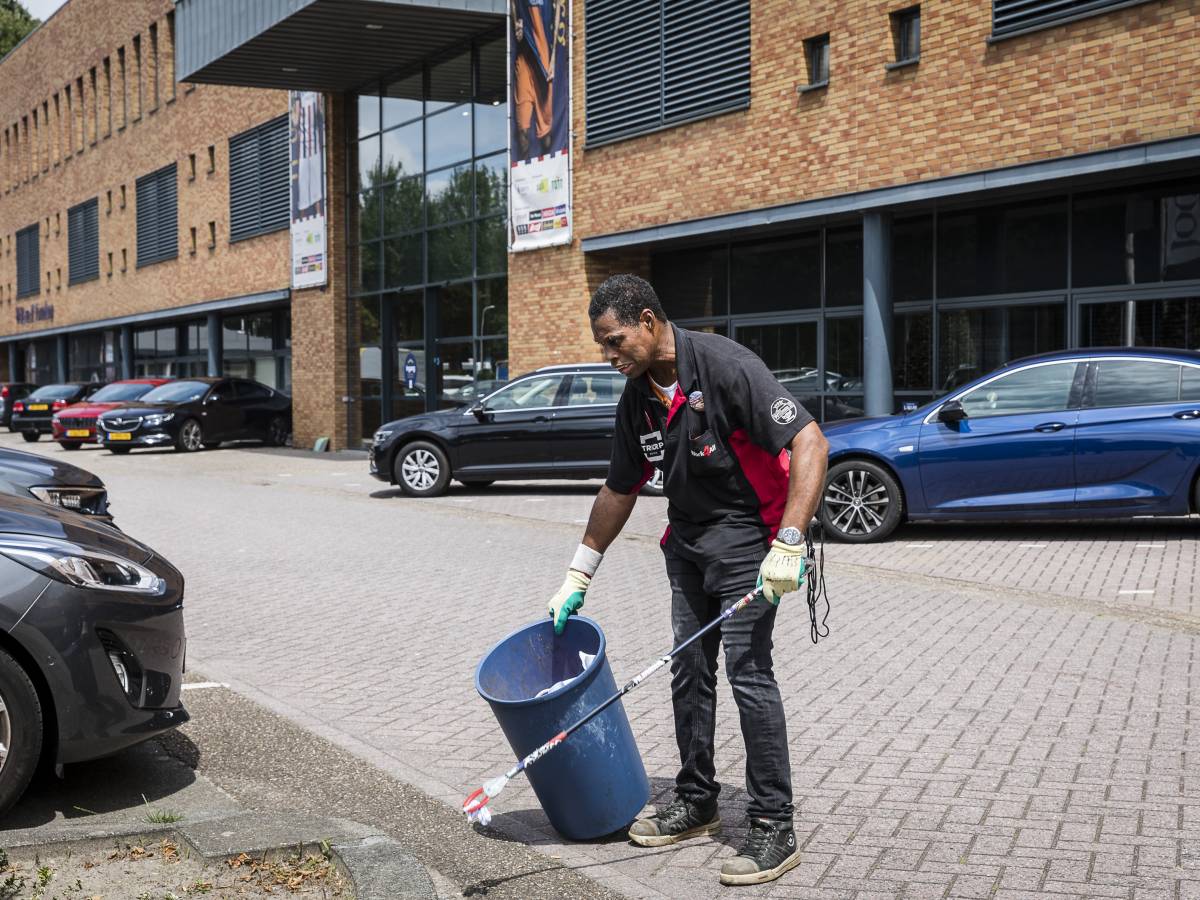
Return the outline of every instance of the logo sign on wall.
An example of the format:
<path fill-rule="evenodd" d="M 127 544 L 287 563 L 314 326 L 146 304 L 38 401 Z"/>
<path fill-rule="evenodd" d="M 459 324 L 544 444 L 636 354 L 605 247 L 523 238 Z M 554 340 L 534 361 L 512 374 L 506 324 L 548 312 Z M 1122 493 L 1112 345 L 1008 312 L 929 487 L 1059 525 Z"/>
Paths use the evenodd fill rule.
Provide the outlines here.
<path fill-rule="evenodd" d="M 328 272 L 326 217 L 326 133 L 322 94 L 315 92 L 289 92 L 289 119 L 291 214 L 290 222 L 292 287 L 297 289 L 326 285 Z"/>
<path fill-rule="evenodd" d="M 510 249 L 517 251 L 570 243 L 572 230 L 570 171 L 570 0 L 512 0 L 509 41 L 511 133 L 510 138 Z"/>

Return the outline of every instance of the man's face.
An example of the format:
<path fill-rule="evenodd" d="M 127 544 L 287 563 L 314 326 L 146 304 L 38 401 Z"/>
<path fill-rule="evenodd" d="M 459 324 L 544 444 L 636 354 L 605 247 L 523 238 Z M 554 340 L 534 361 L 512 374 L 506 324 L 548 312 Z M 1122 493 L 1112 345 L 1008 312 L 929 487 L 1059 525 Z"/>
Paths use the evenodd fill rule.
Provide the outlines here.
<path fill-rule="evenodd" d="M 653 361 L 658 337 L 658 330 L 665 325 L 659 322 L 649 310 L 645 310 L 635 325 L 622 325 L 610 310 L 591 322 L 594 339 L 601 349 L 602 358 L 628 378 L 632 379 L 640 377 L 649 367 Z"/>

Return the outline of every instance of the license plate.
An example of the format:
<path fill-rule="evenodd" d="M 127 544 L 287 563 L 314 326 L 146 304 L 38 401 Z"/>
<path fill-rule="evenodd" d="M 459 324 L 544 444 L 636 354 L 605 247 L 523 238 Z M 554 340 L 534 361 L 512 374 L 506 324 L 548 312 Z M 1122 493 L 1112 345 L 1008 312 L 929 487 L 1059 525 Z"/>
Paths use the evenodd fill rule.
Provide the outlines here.
<path fill-rule="evenodd" d="M 66 432 L 67 437 L 88 437 L 90 432 L 86 429 L 68 429 Z"/>
<path fill-rule="evenodd" d="M 109 439 L 115 441 L 128 441 L 132 439 L 132 434 L 129 432 L 111 432 L 107 435 Z"/>
<path fill-rule="evenodd" d="M 26 407 L 30 411 L 45 411 L 49 408 L 47 404 L 31 404 Z"/>

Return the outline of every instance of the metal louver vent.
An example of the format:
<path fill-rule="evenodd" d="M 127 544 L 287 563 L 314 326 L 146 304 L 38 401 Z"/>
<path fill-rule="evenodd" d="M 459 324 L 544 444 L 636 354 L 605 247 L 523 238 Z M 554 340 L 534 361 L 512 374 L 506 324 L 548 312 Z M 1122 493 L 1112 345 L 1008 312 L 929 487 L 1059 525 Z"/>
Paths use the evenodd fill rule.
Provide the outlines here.
<path fill-rule="evenodd" d="M 1129 6 L 1147 0 L 993 0 L 993 17 L 992 38 L 999 38 L 1034 30 L 1045 26 L 1062 23 L 1102 13 L 1112 9 Z"/>
<path fill-rule="evenodd" d="M 76 284 L 94 279 L 99 277 L 98 201 L 93 199 L 68 210 L 68 264 L 69 284 Z"/>
<path fill-rule="evenodd" d="M 290 158 L 287 117 L 283 116 L 230 138 L 230 241 L 236 241 L 288 227 L 290 219 Z"/>
<path fill-rule="evenodd" d="M 17 253 L 17 296 L 21 297 L 38 293 L 40 289 L 40 262 L 39 227 L 35 224 L 16 233 Z"/>
<path fill-rule="evenodd" d="M 615 0 L 585 0 L 585 51 L 587 143 L 592 146 L 749 106 L 750 99 L 750 0 Z"/>
<path fill-rule="evenodd" d="M 178 247 L 177 171 L 174 163 L 162 169 L 138 179 L 136 183 L 136 206 L 137 268 L 177 257 Z"/>

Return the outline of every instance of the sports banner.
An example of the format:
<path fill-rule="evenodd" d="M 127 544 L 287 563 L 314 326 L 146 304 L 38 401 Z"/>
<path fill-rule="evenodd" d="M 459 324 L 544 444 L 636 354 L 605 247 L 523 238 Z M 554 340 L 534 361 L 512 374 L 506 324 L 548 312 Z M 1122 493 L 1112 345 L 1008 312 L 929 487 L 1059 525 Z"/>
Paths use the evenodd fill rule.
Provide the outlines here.
<path fill-rule="evenodd" d="M 289 126 L 291 205 L 290 231 L 291 235 L 291 282 L 294 289 L 326 285 L 328 272 L 326 218 L 326 136 L 322 94 L 316 92 L 289 92 Z"/>
<path fill-rule="evenodd" d="M 570 172 L 570 0 L 510 0 L 510 109 L 512 113 L 510 141 L 510 249 L 517 251 L 570 243 L 572 227 Z"/>

